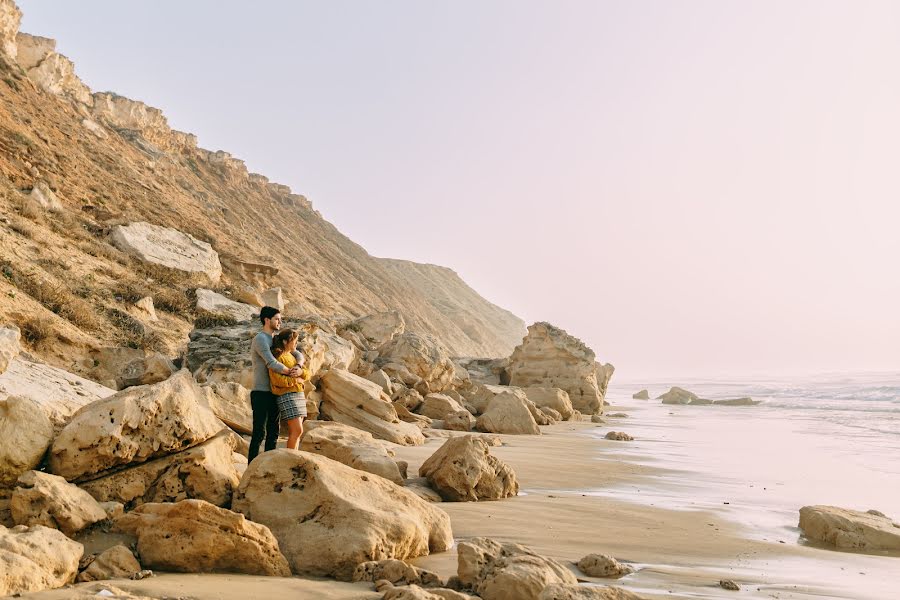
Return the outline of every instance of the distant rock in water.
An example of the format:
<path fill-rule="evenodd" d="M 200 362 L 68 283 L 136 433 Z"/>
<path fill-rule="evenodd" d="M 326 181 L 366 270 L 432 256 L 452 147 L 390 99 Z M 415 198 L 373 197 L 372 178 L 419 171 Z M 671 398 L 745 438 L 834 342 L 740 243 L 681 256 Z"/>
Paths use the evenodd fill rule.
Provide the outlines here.
<path fill-rule="evenodd" d="M 633 394 L 632 398 L 634 399 L 647 400 L 649 399 L 649 393 L 647 389 L 642 389 L 642 390 L 634 394 Z"/>
<path fill-rule="evenodd" d="M 824 505 L 816 505 L 800 508 L 799 526 L 808 539 L 843 549 L 851 549 L 869 552 L 886 550 L 891 551 L 900 551 L 900 523 L 895 522 L 875 511 L 865 512 Z"/>
<path fill-rule="evenodd" d="M 750 406 L 760 404 L 761 401 L 747 397 L 732 399 L 714 400 L 701 398 L 692 392 L 676 386 L 672 386 L 669 391 L 659 396 L 663 404 L 700 406 L 707 405 L 736 406 Z"/>

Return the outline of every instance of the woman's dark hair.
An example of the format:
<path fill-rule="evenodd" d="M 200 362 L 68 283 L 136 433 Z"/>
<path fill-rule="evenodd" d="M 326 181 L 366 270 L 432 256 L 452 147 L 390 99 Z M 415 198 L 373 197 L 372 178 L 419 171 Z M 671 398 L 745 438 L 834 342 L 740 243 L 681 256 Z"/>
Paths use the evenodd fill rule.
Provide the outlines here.
<path fill-rule="evenodd" d="M 282 354 L 288 343 L 299 336 L 299 331 L 292 329 L 283 329 L 276 334 L 273 338 L 273 342 L 271 348 L 272 353 L 276 358 Z"/>
<path fill-rule="evenodd" d="M 280 313 L 279 309 L 269 306 L 263 306 L 260 311 L 259 318 L 262 324 L 265 325 L 266 319 L 270 319 Z"/>

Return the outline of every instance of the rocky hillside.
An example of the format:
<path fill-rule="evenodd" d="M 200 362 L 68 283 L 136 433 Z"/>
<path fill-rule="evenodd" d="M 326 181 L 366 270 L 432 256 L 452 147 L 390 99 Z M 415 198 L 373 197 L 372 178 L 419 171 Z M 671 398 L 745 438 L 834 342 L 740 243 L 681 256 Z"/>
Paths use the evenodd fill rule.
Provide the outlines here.
<path fill-rule="evenodd" d="M 484 300 L 448 268 L 375 258 L 327 222 L 305 197 L 246 169 L 244 163 L 226 152 L 202 149 L 192 134 L 171 130 L 162 111 L 109 92 L 94 93 L 78 79 L 72 62 L 57 52 L 54 40 L 18 33 L 19 12 L 12 0 L 0 0 L 0 241 L 0 321 L 20 325 L 27 347 L 50 361 L 84 373 L 89 349 L 104 346 L 156 347 L 175 357 L 198 315 L 195 309 L 197 281 L 180 273 L 137 260 L 111 244 L 110 232 L 118 225 L 142 222 L 173 228 L 209 244 L 221 259 L 222 275 L 211 288 L 225 296 L 255 305 L 266 288 L 282 287 L 289 315 L 312 313 L 337 321 L 386 310 L 401 312 L 409 330 L 433 335 L 458 356 L 507 356 L 526 332 L 522 320 Z M 135 302 L 152 297 L 159 320 L 144 319 Z"/>

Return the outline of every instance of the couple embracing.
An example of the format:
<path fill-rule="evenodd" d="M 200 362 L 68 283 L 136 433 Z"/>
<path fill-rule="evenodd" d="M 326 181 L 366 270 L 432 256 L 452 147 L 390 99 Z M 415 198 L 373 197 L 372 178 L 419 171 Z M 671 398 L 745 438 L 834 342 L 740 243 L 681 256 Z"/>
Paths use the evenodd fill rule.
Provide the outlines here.
<path fill-rule="evenodd" d="M 251 361 L 253 373 L 253 387 L 251 391 L 251 404 L 253 416 L 253 425 L 248 454 L 248 463 L 258 455 L 260 443 L 265 439 L 264 451 L 275 450 L 279 431 L 279 421 L 285 421 L 289 431 L 287 447 L 295 450 L 303 432 L 302 423 L 307 414 L 305 397 L 303 391 L 303 382 L 308 376 L 308 371 L 304 370 L 305 358 L 296 348 L 300 332 L 292 329 L 281 330 L 282 318 L 278 309 L 268 306 L 261 308 L 259 317 L 262 324 L 262 331 L 255 336 L 251 343 Z"/>

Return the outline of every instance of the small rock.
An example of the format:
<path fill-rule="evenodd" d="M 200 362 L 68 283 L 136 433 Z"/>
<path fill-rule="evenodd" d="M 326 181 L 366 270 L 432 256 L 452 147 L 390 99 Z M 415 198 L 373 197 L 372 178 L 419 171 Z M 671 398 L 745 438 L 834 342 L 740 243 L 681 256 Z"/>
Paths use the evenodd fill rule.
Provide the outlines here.
<path fill-rule="evenodd" d="M 610 431 L 606 434 L 605 438 L 609 440 L 620 441 L 633 441 L 634 439 L 633 437 L 623 432 Z"/>
<path fill-rule="evenodd" d="M 149 569 L 145 569 L 137 572 L 132 575 L 130 579 L 135 580 L 142 580 L 151 577 L 155 576 L 153 571 Z"/>
<path fill-rule="evenodd" d="M 732 580 L 727 579 L 719 580 L 719 586 L 726 590 L 735 591 L 740 591 L 740 586 Z"/>
<path fill-rule="evenodd" d="M 578 568 L 587 575 L 593 577 L 602 577 L 606 578 L 613 577 L 617 578 L 635 572 L 632 567 L 621 563 L 614 558 L 608 555 L 598 554 L 589 554 L 581 559 L 577 564 Z"/>

